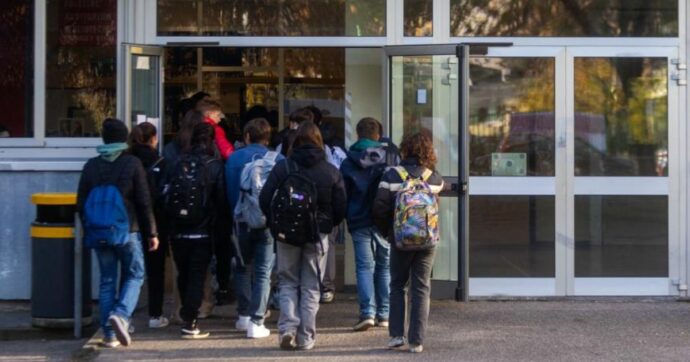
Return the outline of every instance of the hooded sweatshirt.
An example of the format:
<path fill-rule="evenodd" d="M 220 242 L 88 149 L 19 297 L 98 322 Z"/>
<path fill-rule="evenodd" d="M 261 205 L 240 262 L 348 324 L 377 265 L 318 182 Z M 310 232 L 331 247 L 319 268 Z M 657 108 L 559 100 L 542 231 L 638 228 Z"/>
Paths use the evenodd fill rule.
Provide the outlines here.
<path fill-rule="evenodd" d="M 317 218 L 319 233 L 329 234 L 335 225 L 339 224 L 343 221 L 347 202 L 343 179 L 338 169 L 326 161 L 324 150 L 316 145 L 303 145 L 294 149 L 289 159 L 292 168 L 295 163 L 298 168 L 298 172 L 313 181 L 317 190 L 317 200 L 318 212 Z M 269 218 L 271 210 L 271 201 L 275 192 L 288 175 L 286 164 L 287 160 L 282 160 L 277 163 L 270 174 L 261 192 L 259 200 L 262 211 Z"/>
<path fill-rule="evenodd" d="M 360 139 L 357 143 L 353 144 L 347 154 L 347 158 L 342 164 L 340 168 L 344 180 L 348 198 L 347 213 L 348 230 L 352 231 L 373 226 L 371 211 L 380 180 L 386 168 L 397 164 L 398 157 L 393 146 L 385 142 L 379 142 L 367 139 Z"/>

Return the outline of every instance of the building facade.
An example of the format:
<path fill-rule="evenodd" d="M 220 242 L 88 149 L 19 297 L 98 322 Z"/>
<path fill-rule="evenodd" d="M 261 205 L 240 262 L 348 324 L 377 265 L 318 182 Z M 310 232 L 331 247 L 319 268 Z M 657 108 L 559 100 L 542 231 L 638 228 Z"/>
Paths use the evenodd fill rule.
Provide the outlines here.
<path fill-rule="evenodd" d="M 29 224 L 34 217 L 30 194 L 43 191 L 74 191 L 84 160 L 95 155 L 100 121 L 113 115 L 131 124 L 146 120 L 158 124 L 163 139 L 170 139 L 178 120 L 181 100 L 202 89 L 220 101 L 231 124 L 240 124 L 259 105 L 278 129 L 292 110 L 312 104 L 320 109 L 345 146 L 355 140 L 354 124 L 365 115 L 381 119 L 394 142 L 399 142 L 404 132 L 424 128 L 431 130 L 439 157 L 438 170 L 452 182 L 457 177 L 463 131 L 469 140 L 469 296 L 687 295 L 690 257 L 688 228 L 688 176 L 690 160 L 686 75 L 688 52 L 688 4 L 681 0 L 482 0 L 330 0 L 300 1 L 132 0 L 7 0 L 0 2 L 0 186 L 4 202 L 0 203 L 0 299 L 30 298 L 30 257 Z M 442 239 L 433 276 L 440 288 L 457 282 L 459 228 L 457 194 L 441 198 Z M 459 59 L 445 45 L 463 43 L 512 43 L 488 48 L 488 53 L 471 57 L 469 69 L 470 92 L 468 128 L 459 127 Z M 354 284 L 351 246 L 347 243 L 346 284 Z"/>

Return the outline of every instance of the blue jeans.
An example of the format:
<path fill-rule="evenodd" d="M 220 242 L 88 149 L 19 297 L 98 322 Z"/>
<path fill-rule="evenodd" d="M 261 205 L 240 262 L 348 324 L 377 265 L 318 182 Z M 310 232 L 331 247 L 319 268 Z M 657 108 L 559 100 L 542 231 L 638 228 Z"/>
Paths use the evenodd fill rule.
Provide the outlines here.
<path fill-rule="evenodd" d="M 354 246 L 356 267 L 357 286 L 360 309 L 360 318 L 373 318 L 388 319 L 389 313 L 390 269 L 390 245 L 372 226 L 351 231 Z"/>
<path fill-rule="evenodd" d="M 100 269 L 99 305 L 100 309 L 100 323 L 105 337 L 113 337 L 114 333 L 108 322 L 109 315 L 114 314 L 129 321 L 136 306 L 144 279 L 145 272 L 141 238 L 140 233 L 131 233 L 129 242 L 119 247 L 108 247 L 95 249 Z M 122 281 L 119 292 L 117 292 L 118 282 L 118 268 L 120 266 Z"/>
<path fill-rule="evenodd" d="M 240 316 L 250 316 L 252 321 L 262 326 L 268 302 L 270 287 L 270 277 L 275 259 L 273 240 L 268 229 L 251 229 L 244 223 L 238 223 L 237 228 L 237 233 L 244 266 L 239 263 L 235 263 L 234 274 L 235 288 L 237 295 L 237 311 Z"/>

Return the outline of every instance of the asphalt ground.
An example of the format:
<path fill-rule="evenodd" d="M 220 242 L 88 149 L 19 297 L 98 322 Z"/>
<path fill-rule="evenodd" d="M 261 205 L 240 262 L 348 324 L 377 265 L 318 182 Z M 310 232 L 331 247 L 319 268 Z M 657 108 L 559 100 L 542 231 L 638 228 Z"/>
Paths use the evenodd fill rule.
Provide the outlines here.
<path fill-rule="evenodd" d="M 188 341 L 180 338 L 178 324 L 154 331 L 146 327 L 145 309 L 140 309 L 135 316 L 134 343 L 128 348 L 102 349 L 97 347 L 98 335 L 87 342 L 83 340 L 16 340 L 0 342 L 0 361 L 43 361 L 47 360 L 112 361 L 158 360 L 183 361 L 403 361 L 411 360 L 430 361 L 690 361 L 690 304 L 666 298 L 658 299 L 625 298 L 548 300 L 544 301 L 474 301 L 466 304 L 449 301 L 432 301 L 430 322 L 423 353 L 414 355 L 403 350 L 393 351 L 384 348 L 388 340 L 387 330 L 378 328 L 365 332 L 352 332 L 351 327 L 357 320 L 357 304 L 354 295 L 338 294 L 334 304 L 323 305 L 318 315 L 316 348 L 311 351 L 283 351 L 278 348 L 276 329 L 277 312 L 273 313 L 267 324 L 273 333 L 269 338 L 257 340 L 246 339 L 244 334 L 233 330 L 235 315 L 233 306 L 217 307 L 210 319 L 202 321 L 201 327 L 211 332 L 211 337 L 205 340 Z M 166 305 L 166 311 L 172 311 L 172 305 Z"/>

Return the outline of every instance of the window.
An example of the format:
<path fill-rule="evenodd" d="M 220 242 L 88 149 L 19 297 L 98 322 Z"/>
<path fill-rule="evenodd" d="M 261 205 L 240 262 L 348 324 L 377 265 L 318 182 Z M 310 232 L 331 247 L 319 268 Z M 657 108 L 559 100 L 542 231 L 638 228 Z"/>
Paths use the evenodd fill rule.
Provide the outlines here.
<path fill-rule="evenodd" d="M 404 0 L 404 35 L 410 37 L 429 37 L 433 35 L 433 0 Z"/>
<path fill-rule="evenodd" d="M 0 107 L 3 111 L 0 115 L 0 138 L 7 137 L 33 137 L 33 94 L 34 40 L 34 9 L 33 0 L 5 0 L 0 2 Z"/>
<path fill-rule="evenodd" d="M 672 0 L 524 0 L 520 1 L 506 0 L 451 0 L 451 35 L 456 36 L 580 36 L 603 37 L 678 37 L 678 0 Z"/>
<path fill-rule="evenodd" d="M 159 36 L 183 36 L 187 35 L 216 36 L 385 36 L 386 14 L 386 0 L 299 0 L 291 1 L 257 0 L 226 1 L 216 0 L 157 0 L 158 22 L 157 27 Z"/>
<path fill-rule="evenodd" d="M 117 0 L 47 0 L 46 84 L 46 137 L 98 137 L 100 129 L 100 124 L 105 118 L 116 116 L 116 54 L 117 32 Z"/>

